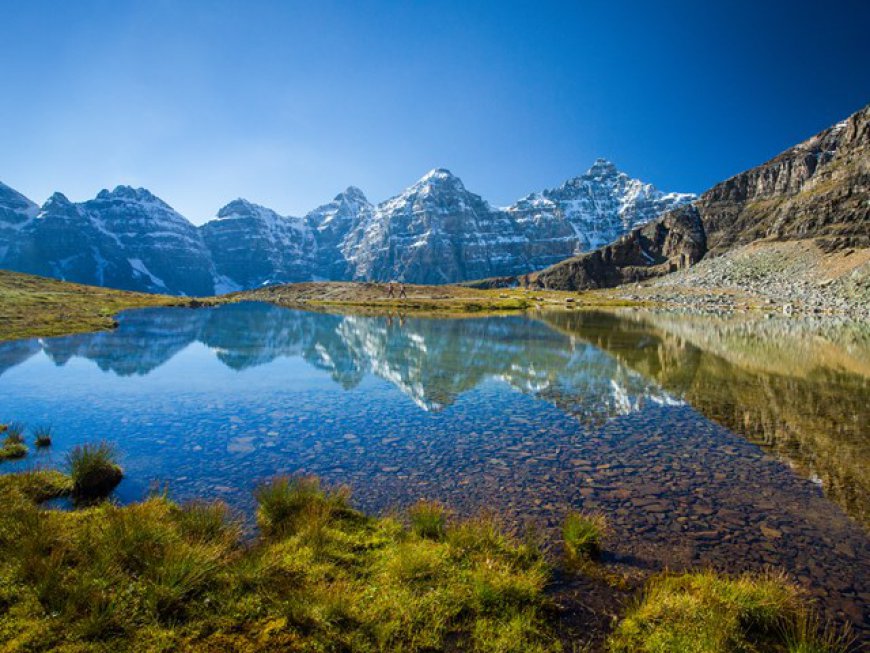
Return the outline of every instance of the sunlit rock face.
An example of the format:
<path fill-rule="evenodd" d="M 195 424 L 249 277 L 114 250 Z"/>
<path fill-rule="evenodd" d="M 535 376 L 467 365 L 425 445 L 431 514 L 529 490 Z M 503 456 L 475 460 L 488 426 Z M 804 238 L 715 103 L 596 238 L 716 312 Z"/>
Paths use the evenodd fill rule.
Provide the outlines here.
<path fill-rule="evenodd" d="M 632 228 L 693 199 L 692 195 L 662 192 L 617 170 L 613 164 L 600 159 L 586 172 L 554 189 L 533 193 L 509 207 L 495 208 L 465 187 L 461 179 L 446 169 L 434 169 L 401 193 L 374 206 L 360 189 L 352 186 L 303 217 L 290 217 L 240 198 L 224 206 L 214 219 L 197 228 L 146 189 L 120 186 L 87 202 L 73 203 L 57 193 L 41 208 L 9 187 L 0 185 L 0 267 L 98 285 L 171 294 L 202 295 L 254 288 L 267 284 L 317 280 L 401 281 L 434 284 L 529 273 L 618 238 Z"/>

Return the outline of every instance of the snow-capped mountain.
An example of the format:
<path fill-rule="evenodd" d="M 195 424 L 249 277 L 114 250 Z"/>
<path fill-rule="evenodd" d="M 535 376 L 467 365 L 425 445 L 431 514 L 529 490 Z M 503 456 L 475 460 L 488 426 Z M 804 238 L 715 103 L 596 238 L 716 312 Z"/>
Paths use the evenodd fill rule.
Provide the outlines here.
<path fill-rule="evenodd" d="M 301 218 L 283 217 L 271 210 L 238 198 L 219 210 L 217 218 L 202 226 L 200 231 L 205 244 L 212 254 L 216 276 L 215 281 L 216 292 L 221 293 L 256 287 L 261 285 L 295 281 L 307 278 L 315 267 L 314 257 L 316 250 L 314 235 L 307 221 Z"/>
<path fill-rule="evenodd" d="M 585 174 L 568 180 L 558 188 L 534 193 L 505 208 L 496 208 L 465 188 L 463 181 L 444 168 L 433 169 L 401 194 L 373 206 L 359 188 L 351 187 L 301 218 L 283 216 L 269 209 L 239 198 L 222 208 L 214 219 L 197 228 L 148 190 L 123 186 L 100 192 L 95 199 L 75 204 L 57 192 L 41 208 L 7 186 L 0 184 L 0 267 L 86 283 L 153 292 L 200 295 L 251 288 L 265 284 L 315 280 L 401 280 L 414 283 L 441 283 L 529 273 L 609 242 L 670 209 L 694 201 L 693 195 L 660 191 L 619 171 L 612 163 L 599 159 Z"/>
<path fill-rule="evenodd" d="M 525 247 L 529 243 L 516 232 L 515 225 L 506 212 L 492 209 L 481 197 L 468 191 L 459 178 L 444 169 L 434 169 L 399 195 L 378 205 L 367 220 L 361 220 L 343 242 L 342 249 L 348 260 L 350 278 L 361 280 L 373 279 L 382 280 L 396 279 L 421 283 L 446 283 L 497 275 L 508 269 L 529 270 Z"/>
<path fill-rule="evenodd" d="M 551 244 L 561 243 L 565 247 L 560 251 L 559 260 L 608 244 L 623 234 L 668 210 L 694 200 L 695 195 L 680 193 L 663 193 L 650 184 L 646 184 L 619 171 L 614 164 L 599 158 L 585 174 L 568 180 L 557 188 L 531 194 L 506 209 L 518 223 L 526 228 L 530 237 L 541 232 L 552 233 Z"/>
<path fill-rule="evenodd" d="M 132 290 L 193 295 L 208 295 L 214 292 L 213 273 L 210 255 L 197 228 L 165 203 L 144 189 L 119 186 L 113 191 L 103 190 L 92 201 L 73 203 L 60 193 L 56 193 L 2 245 L 6 251 L 1 264 L 10 269 L 80 282 Z"/>
<path fill-rule="evenodd" d="M 317 274 L 324 279 L 342 279 L 349 278 L 349 262 L 353 255 L 353 240 L 348 238 L 349 234 L 358 230 L 359 225 L 370 223 L 374 207 L 359 188 L 351 186 L 334 198 L 332 202 L 320 206 L 307 214 L 306 219 L 314 231 L 317 243 L 316 268 Z"/>

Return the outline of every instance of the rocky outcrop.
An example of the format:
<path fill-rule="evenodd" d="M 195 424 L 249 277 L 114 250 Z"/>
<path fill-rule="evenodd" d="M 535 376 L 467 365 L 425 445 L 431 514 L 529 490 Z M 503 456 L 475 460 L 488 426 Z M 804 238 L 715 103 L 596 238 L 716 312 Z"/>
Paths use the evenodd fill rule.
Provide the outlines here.
<path fill-rule="evenodd" d="M 535 277 L 537 285 L 548 288 L 575 290 L 616 286 L 624 283 L 635 282 L 684 268 L 700 260 L 706 250 L 706 244 L 703 227 L 697 209 L 691 205 L 671 211 L 663 217 L 633 231 L 612 244 L 585 255 L 567 260 L 542 272 Z"/>
<path fill-rule="evenodd" d="M 584 174 L 566 181 L 561 187 L 529 195 L 510 207 L 496 209 L 466 188 L 460 179 L 445 169 L 435 169 L 400 194 L 375 206 L 353 186 L 301 218 L 282 216 L 269 209 L 238 198 L 220 210 L 215 218 L 198 229 L 146 190 L 120 186 L 111 192 L 103 191 L 92 201 L 75 204 L 58 194 L 41 209 L 7 186 L 0 186 L 0 267 L 92 284 L 155 292 L 200 295 L 254 288 L 266 284 L 321 280 L 404 281 L 418 283 L 446 283 L 531 272 L 612 240 L 669 209 L 689 202 L 695 196 L 662 192 L 617 170 L 613 164 L 600 159 Z"/>
<path fill-rule="evenodd" d="M 728 179 L 701 195 L 690 210 L 679 208 L 665 214 L 655 222 L 634 231 L 616 243 L 556 265 L 535 276 L 539 285 L 550 288 L 577 289 L 607 287 L 669 273 L 706 257 L 713 257 L 760 240 L 797 240 L 812 239 L 825 250 L 870 247 L 870 111 L 870 105 L 847 119 L 779 155 L 767 163 Z"/>
<path fill-rule="evenodd" d="M 697 203 L 707 237 L 710 255 L 715 255 L 759 239 L 793 240 L 809 238 L 823 239 L 836 246 L 870 246 L 870 120 L 870 105 L 841 122 L 781 154 L 767 163 L 722 182 L 702 195 Z"/>

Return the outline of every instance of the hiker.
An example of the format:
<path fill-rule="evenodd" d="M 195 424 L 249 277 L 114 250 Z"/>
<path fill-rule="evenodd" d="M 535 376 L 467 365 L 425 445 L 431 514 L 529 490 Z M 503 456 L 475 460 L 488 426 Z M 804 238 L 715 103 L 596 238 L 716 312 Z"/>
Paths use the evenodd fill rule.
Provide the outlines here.
<path fill-rule="evenodd" d="M 405 289 L 405 285 L 406 284 L 402 283 L 400 285 L 399 298 L 407 298 L 406 292 Z"/>
<path fill-rule="evenodd" d="M 388 283 L 388 288 L 387 297 L 392 298 L 395 296 L 394 293 L 394 285 L 392 281 Z"/>

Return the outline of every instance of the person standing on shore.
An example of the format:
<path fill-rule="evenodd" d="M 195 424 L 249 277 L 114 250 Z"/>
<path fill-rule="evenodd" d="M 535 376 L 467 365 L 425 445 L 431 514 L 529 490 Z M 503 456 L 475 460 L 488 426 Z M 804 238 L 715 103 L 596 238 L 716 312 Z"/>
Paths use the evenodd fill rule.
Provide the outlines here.
<path fill-rule="evenodd" d="M 388 298 L 394 298 L 395 296 L 394 288 L 394 284 L 391 280 L 388 284 L 387 295 Z"/>
<path fill-rule="evenodd" d="M 405 289 L 405 285 L 404 283 L 400 283 L 399 296 L 399 298 L 407 298 L 406 292 Z"/>

